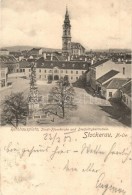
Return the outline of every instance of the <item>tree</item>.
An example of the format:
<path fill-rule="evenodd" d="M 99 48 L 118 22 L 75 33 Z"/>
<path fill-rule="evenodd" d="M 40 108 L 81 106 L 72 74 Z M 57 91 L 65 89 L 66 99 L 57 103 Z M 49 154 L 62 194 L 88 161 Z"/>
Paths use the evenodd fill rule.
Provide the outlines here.
<path fill-rule="evenodd" d="M 12 93 L 11 95 L 7 96 L 3 103 L 2 112 L 1 118 L 3 123 L 10 124 L 16 127 L 17 128 L 20 122 L 21 123 L 26 122 L 26 118 L 28 115 L 28 102 L 24 97 L 23 92 L 18 92 L 20 93 Z"/>
<path fill-rule="evenodd" d="M 56 113 L 60 112 L 61 114 L 61 116 L 59 117 L 65 118 L 66 111 L 72 110 L 77 108 L 77 107 L 74 102 L 74 98 L 75 94 L 74 88 L 69 84 L 68 80 L 61 78 L 58 82 L 57 86 L 53 87 L 49 94 L 49 102 L 51 106 L 52 111 L 54 108 L 56 111 Z"/>

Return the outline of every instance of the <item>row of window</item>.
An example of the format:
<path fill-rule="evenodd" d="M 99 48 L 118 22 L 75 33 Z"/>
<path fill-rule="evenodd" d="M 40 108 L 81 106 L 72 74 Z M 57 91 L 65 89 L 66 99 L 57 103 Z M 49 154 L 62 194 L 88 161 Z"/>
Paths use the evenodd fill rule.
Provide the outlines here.
<path fill-rule="evenodd" d="M 53 71 L 53 70 L 44 70 L 45 73 L 52 73 Z M 67 70 L 62 70 L 60 71 L 62 73 L 66 73 L 66 74 L 70 72 Z M 70 73 L 73 74 L 74 73 L 79 74 L 79 71 L 75 71 L 71 70 Z M 25 72 L 25 69 L 20 69 L 20 72 Z M 54 72 L 55 73 L 59 73 L 59 72 L 58 70 L 54 70 Z M 42 72 L 40 68 L 39 71 L 40 74 Z M 85 71 L 80 72 L 83 74 L 84 74 Z M 29 69 L 29 72 L 31 72 L 31 69 Z"/>
<path fill-rule="evenodd" d="M 49 77 L 47 76 L 46 75 L 42 77 L 43 76 L 39 75 L 39 79 L 43 79 L 41 78 L 47 79 Z M 69 77 L 69 79 L 73 80 L 74 78 L 75 77 Z M 77 80 L 80 78 L 78 77 L 75 78 Z"/>
<path fill-rule="evenodd" d="M 65 70 L 61 70 L 60 72 L 62 73 L 66 73 L 66 74 L 70 71 L 67 70 L 63 71 Z M 70 73 L 73 74 L 75 72 L 77 75 L 79 72 L 80 71 L 75 71 L 71 70 Z M 51 73 L 53 72 L 53 70 L 47 70 L 49 71 L 45 70 L 44 71 L 46 73 L 48 72 Z M 60 70 L 54 70 L 54 73 L 59 73 L 59 71 Z M 39 71 L 40 74 L 42 72 L 40 68 Z M 86 71 L 82 71 L 82 75 L 84 72 Z"/>

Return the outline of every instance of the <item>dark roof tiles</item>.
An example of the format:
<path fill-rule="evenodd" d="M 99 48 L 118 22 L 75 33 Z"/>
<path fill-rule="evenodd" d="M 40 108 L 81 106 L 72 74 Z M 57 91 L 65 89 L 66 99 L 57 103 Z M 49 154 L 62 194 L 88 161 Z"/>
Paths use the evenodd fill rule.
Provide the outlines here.
<path fill-rule="evenodd" d="M 115 70 L 112 70 L 108 72 L 99 78 L 98 77 L 97 82 L 98 82 L 102 84 L 106 81 L 118 74 L 119 72 Z"/>
<path fill-rule="evenodd" d="M 108 59 L 104 59 L 102 60 L 101 60 L 92 65 L 91 68 L 95 68 L 100 65 L 110 60 Z"/>
<path fill-rule="evenodd" d="M 129 81 L 125 84 L 122 86 L 120 90 L 124 93 L 131 97 L 132 93 L 131 89 L 132 85 L 132 80 L 130 81 Z"/>

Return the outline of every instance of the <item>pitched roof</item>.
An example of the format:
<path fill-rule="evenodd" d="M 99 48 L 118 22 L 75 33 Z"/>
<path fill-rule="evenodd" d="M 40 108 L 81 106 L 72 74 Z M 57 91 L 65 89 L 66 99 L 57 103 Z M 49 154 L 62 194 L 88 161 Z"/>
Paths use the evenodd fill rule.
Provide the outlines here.
<path fill-rule="evenodd" d="M 38 51 L 42 48 L 34 48 L 29 51 Z"/>
<path fill-rule="evenodd" d="M 71 48 L 77 49 L 81 48 L 81 47 L 85 49 L 80 43 L 75 42 L 71 42 Z"/>
<path fill-rule="evenodd" d="M 123 85 L 129 80 L 125 78 L 113 78 L 108 84 L 106 88 L 109 89 L 118 89 L 122 87 L 122 85 Z M 106 84 L 107 84 L 107 83 L 106 82 Z"/>
<path fill-rule="evenodd" d="M 30 63 L 28 61 L 24 60 L 22 61 L 20 61 L 19 64 L 20 68 L 28 68 L 29 67 L 30 69 Z"/>
<path fill-rule="evenodd" d="M 0 55 L 0 62 L 2 62 L 6 64 L 11 64 L 18 63 L 18 62 L 13 55 Z"/>
<path fill-rule="evenodd" d="M 119 73 L 119 72 L 115 70 L 112 70 L 108 72 L 104 75 L 97 79 L 97 83 L 98 82 L 102 84 L 106 81 L 113 77 L 114 76 Z"/>
<path fill-rule="evenodd" d="M 132 93 L 131 86 L 132 88 L 132 80 L 130 80 L 130 81 L 123 85 L 120 89 L 120 90 L 126 94 L 131 97 Z"/>
<path fill-rule="evenodd" d="M 75 61 L 77 62 L 67 61 L 46 61 L 42 60 L 42 58 L 38 60 L 37 63 L 37 68 L 47 68 L 51 69 L 52 68 L 57 67 L 61 69 L 72 69 L 85 70 L 89 69 L 90 64 L 87 62 Z"/>
<path fill-rule="evenodd" d="M 37 68 L 44 68 L 51 69 L 55 67 L 58 67 L 60 69 L 68 69 L 83 70 L 88 70 L 90 65 L 88 62 L 84 62 L 78 61 L 74 62 L 70 61 L 45 61 L 43 57 L 42 57 L 36 61 L 37 65 Z M 28 68 L 30 67 L 30 63 L 32 62 L 26 61 L 21 61 L 20 64 L 20 68 Z"/>
<path fill-rule="evenodd" d="M 108 59 L 105 59 L 101 60 L 97 62 L 90 67 L 95 68 L 100 65 L 110 60 Z"/>

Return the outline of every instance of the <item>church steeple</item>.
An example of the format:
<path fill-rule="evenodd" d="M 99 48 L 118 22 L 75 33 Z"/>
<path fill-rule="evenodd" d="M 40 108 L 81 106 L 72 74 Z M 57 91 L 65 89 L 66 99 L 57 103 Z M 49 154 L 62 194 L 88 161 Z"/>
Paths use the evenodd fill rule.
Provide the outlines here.
<path fill-rule="evenodd" d="M 68 18 L 69 19 L 68 7 L 66 5 L 66 8 L 65 19 Z"/>
<path fill-rule="evenodd" d="M 68 9 L 66 5 L 66 10 L 64 22 L 63 26 L 63 30 L 62 43 L 62 48 L 63 52 L 70 53 L 71 51 L 71 26 L 69 16 Z"/>

